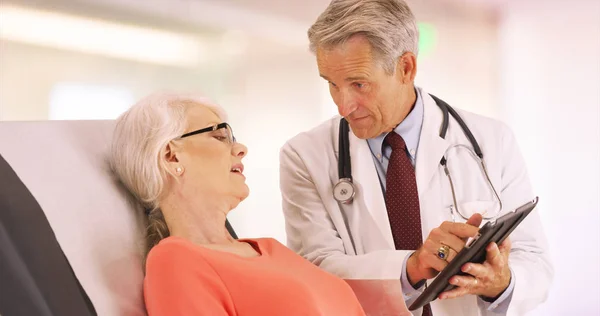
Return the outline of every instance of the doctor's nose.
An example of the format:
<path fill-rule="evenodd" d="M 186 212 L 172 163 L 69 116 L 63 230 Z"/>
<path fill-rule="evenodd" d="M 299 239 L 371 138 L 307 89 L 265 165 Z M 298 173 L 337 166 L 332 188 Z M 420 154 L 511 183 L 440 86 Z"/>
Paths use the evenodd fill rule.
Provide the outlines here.
<path fill-rule="evenodd" d="M 337 103 L 338 109 L 339 114 L 344 117 L 346 117 L 356 110 L 358 106 L 357 107 L 357 102 L 351 98 L 347 97 L 345 98 L 340 98 Z"/>

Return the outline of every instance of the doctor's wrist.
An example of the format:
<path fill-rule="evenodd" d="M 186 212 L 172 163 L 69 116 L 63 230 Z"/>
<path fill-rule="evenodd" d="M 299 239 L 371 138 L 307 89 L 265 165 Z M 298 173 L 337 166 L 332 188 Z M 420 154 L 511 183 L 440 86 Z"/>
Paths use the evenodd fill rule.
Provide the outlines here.
<path fill-rule="evenodd" d="M 479 296 L 482 300 L 486 302 L 491 303 L 495 302 L 497 300 L 503 295 L 507 288 L 504 289 L 504 290 L 500 292 L 497 296 L 493 297 L 490 297 L 481 295 Z"/>
<path fill-rule="evenodd" d="M 409 258 L 406 264 L 406 268 L 407 278 L 409 282 L 413 287 L 414 288 L 420 288 L 420 285 L 421 287 L 424 281 L 425 283 L 426 278 L 419 272 L 417 260 L 414 252 Z"/>

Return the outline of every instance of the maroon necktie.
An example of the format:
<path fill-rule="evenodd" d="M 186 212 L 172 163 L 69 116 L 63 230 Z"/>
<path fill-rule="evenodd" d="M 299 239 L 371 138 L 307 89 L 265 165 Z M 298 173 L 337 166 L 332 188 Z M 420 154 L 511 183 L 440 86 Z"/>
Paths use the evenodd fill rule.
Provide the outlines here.
<path fill-rule="evenodd" d="M 385 200 L 392 233 L 396 250 L 416 250 L 423 244 L 419 201 L 416 180 L 415 171 L 406 150 L 406 145 L 402 137 L 393 131 L 385 137 L 385 143 L 391 146 L 392 150 L 388 166 L 386 177 L 386 185 Z M 428 316 L 432 315 L 430 305 L 428 304 L 423 307 L 423 316 Z"/>

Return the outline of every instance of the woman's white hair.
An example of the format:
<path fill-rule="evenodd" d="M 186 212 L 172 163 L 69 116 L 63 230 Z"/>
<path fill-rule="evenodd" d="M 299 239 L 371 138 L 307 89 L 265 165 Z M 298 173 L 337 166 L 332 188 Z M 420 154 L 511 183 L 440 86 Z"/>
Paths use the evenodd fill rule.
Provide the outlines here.
<path fill-rule="evenodd" d="M 110 158 L 111 168 L 127 188 L 143 205 L 147 211 L 149 224 L 146 231 L 148 246 L 147 251 L 161 240 L 170 234 L 159 206 L 160 197 L 164 194 L 166 177 L 173 175 L 166 165 L 165 157 L 167 144 L 185 133 L 188 123 L 186 117 L 187 110 L 191 107 L 200 105 L 208 107 L 222 120 L 226 120 L 226 115 L 222 108 L 203 97 L 189 94 L 163 93 L 155 93 L 144 98 L 130 108 L 117 119 L 112 142 Z"/>
<path fill-rule="evenodd" d="M 418 55 L 418 31 L 414 15 L 406 3 L 402 0 L 333 0 L 308 31 L 311 52 L 315 53 L 320 48 L 331 49 L 343 44 L 354 35 L 362 35 L 368 40 L 374 50 L 375 56 L 382 65 L 388 74 L 394 74 L 397 59 L 408 51 Z"/>

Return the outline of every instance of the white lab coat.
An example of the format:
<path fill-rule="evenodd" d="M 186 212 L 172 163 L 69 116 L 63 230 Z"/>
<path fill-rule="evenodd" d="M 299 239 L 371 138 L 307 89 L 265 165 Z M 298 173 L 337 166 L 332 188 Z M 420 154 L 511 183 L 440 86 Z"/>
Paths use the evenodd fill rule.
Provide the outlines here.
<path fill-rule="evenodd" d="M 350 148 L 353 180 L 357 190 L 353 203 L 349 205 L 340 204 L 333 198 L 332 188 L 338 181 L 338 139 L 339 117 L 335 117 L 317 127 L 294 137 L 283 146 L 280 153 L 280 181 L 289 247 L 318 266 L 345 279 L 369 279 L 400 280 L 403 259 L 411 252 L 395 250 L 383 194 L 371 152 L 366 141 L 350 133 Z M 445 221 L 451 220 L 450 209 L 452 198 L 449 182 L 440 164 L 440 159 L 452 144 L 464 144 L 472 148 L 457 122 L 450 116 L 449 128 L 445 140 L 438 136 L 443 114 L 430 96 L 421 90 L 424 103 L 424 116 L 415 166 L 420 204 L 423 238 L 427 237 L 430 231 Z M 512 132 L 501 122 L 463 111 L 457 110 L 474 135 L 482 149 L 490 178 L 502 200 L 504 213 L 514 209 L 535 197 L 522 156 Z M 536 208 L 511 235 L 512 249 L 509 259 L 516 283 L 507 315 L 523 315 L 545 300 L 553 277 L 553 267 L 550 261 L 546 241 Z M 491 207 L 492 195 L 477 164 L 465 150 L 452 148 L 448 160 L 459 204 L 464 210 L 479 211 Z M 431 303 L 433 315 L 492 315 L 479 304 L 476 296 L 470 295 L 461 298 L 441 301 L 437 300 Z M 412 313 L 420 316 L 421 309 Z"/>

